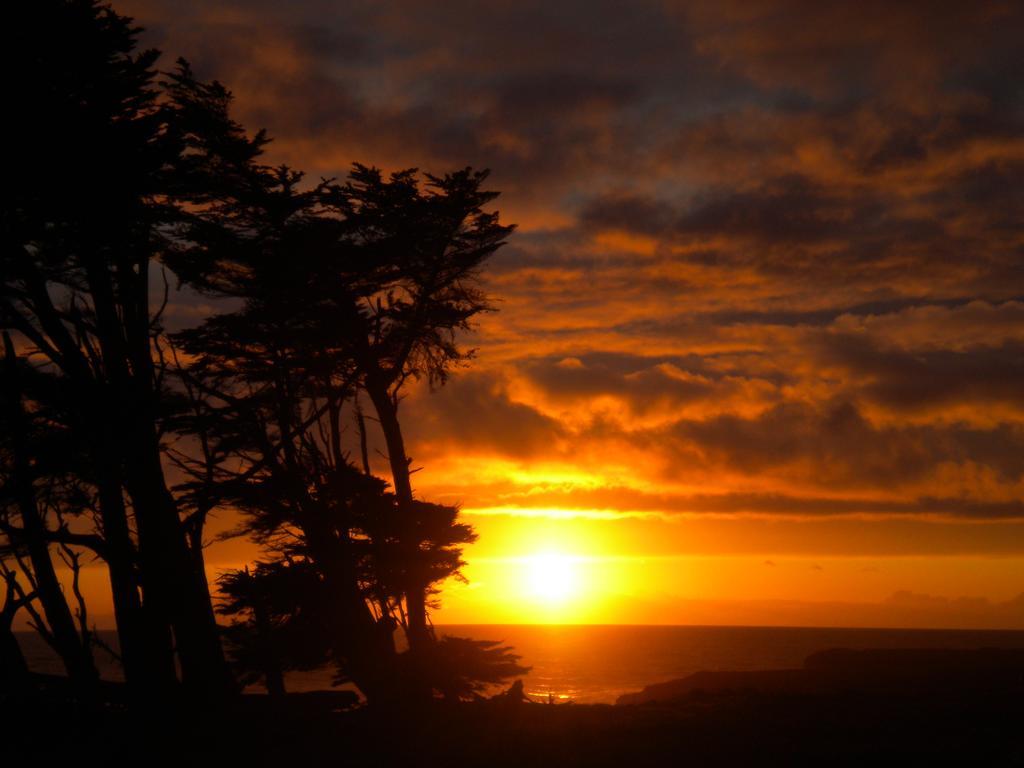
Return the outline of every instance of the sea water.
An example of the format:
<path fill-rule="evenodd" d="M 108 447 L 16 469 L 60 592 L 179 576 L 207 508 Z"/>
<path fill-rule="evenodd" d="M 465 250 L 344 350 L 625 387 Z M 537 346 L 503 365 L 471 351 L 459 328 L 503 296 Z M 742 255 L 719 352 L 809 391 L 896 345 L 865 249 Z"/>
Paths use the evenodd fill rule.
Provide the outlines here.
<path fill-rule="evenodd" d="M 701 670 L 745 670 L 797 668 L 810 653 L 831 648 L 931 648 L 944 649 L 1009 648 L 1024 649 L 1024 631 L 748 627 L 720 626 L 448 625 L 436 627 L 438 634 L 498 641 L 513 648 L 530 671 L 524 679 L 524 689 L 533 700 L 545 702 L 613 703 L 620 694 L 638 691 L 648 684 L 680 678 Z M 60 673 L 59 662 L 37 636 L 28 633 L 18 634 L 31 667 L 38 672 Z M 288 673 L 285 681 L 289 690 L 296 692 L 331 688 L 332 670 Z M 119 679 L 118 666 L 101 650 L 95 652 L 104 678 Z M 115 638 L 113 633 L 103 633 L 103 639 L 112 645 Z"/>

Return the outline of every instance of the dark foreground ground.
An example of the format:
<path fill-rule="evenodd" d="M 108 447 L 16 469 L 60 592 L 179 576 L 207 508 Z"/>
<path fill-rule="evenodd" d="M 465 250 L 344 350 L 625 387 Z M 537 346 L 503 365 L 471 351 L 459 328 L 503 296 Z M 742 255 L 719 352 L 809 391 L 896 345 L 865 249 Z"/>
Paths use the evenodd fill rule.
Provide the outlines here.
<path fill-rule="evenodd" d="M 42 765 L 322 766 L 584 766 L 711 765 L 907 765 L 1024 766 L 1024 656 L 1006 666 L 947 663 L 936 656 L 923 665 L 903 656 L 888 659 L 854 658 L 825 659 L 825 674 L 812 666 L 787 672 L 710 674 L 653 689 L 646 703 L 621 706 L 517 703 L 509 699 L 433 707 L 401 714 L 339 709 L 346 700 L 337 694 L 295 694 L 277 702 L 255 694 L 220 712 L 164 715 L 113 708 L 89 714 L 73 712 L 54 698 L 0 713 L 0 766 L 17 757 Z"/>

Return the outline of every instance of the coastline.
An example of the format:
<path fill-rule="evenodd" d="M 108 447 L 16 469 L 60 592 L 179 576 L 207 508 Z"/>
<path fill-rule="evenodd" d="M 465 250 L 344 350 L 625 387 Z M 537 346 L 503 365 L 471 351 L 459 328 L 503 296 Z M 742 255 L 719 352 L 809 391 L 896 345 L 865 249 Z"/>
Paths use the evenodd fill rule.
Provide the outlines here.
<path fill-rule="evenodd" d="M 444 703 L 386 711 L 354 707 L 343 692 L 295 693 L 279 699 L 252 693 L 206 712 L 154 711 L 111 701 L 99 709 L 84 710 L 61 696 L 56 682 L 45 697 L 31 702 L 7 700 L 3 713 L 7 739 L 39 756 L 41 745 L 56 760 L 69 752 L 105 755 L 107 765 L 126 764 L 154 746 L 197 765 L 337 765 L 342 754 L 355 765 L 580 766 L 665 765 L 683 761 L 704 765 L 859 765 L 893 759 L 913 764 L 1024 765 L 1024 731 L 1020 728 L 1021 702 L 1024 698 L 1024 652 L 984 650 L 961 652 L 907 651 L 859 652 L 839 649 L 810 657 L 802 670 L 785 672 L 701 673 L 700 684 L 630 704 L 534 704 L 504 696 L 474 702 Z M 52 722 L 67 723 L 58 739 L 45 735 Z"/>

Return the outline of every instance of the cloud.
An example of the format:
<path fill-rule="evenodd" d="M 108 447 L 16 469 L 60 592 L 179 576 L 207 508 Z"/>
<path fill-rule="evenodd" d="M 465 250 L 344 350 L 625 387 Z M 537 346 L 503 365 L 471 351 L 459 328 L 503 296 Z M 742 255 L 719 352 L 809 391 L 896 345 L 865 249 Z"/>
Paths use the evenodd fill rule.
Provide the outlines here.
<path fill-rule="evenodd" d="M 995 406 L 1001 404 L 1024 406 L 1024 395 L 1019 384 L 1024 374 L 1024 343 L 1014 341 L 995 346 L 983 346 L 959 350 L 895 350 L 881 346 L 876 339 L 834 333 L 826 339 L 822 363 L 842 367 L 851 375 L 867 379 L 863 391 L 866 396 L 883 405 L 898 410 L 932 409 L 955 404 L 972 403 Z"/>
<path fill-rule="evenodd" d="M 956 3 L 934 3 L 921 0 L 894 5 L 877 0 L 859 3 L 761 0 L 757 2 L 715 2 L 673 3 L 679 16 L 702 30 L 697 43 L 699 50 L 766 87 L 795 89 L 820 98 L 837 93 L 862 97 L 871 88 L 880 88 L 886 95 L 915 96 L 913 90 L 940 84 L 943 77 L 983 68 L 990 54 L 986 47 L 994 38 L 1006 44 L 1007 28 L 1020 18 L 1020 9 L 1011 4 L 992 0 L 965 5 Z"/>
<path fill-rule="evenodd" d="M 440 442 L 442 450 L 499 451 L 503 455 L 519 458 L 527 458 L 547 450 L 556 444 L 565 432 L 559 423 L 524 405 L 510 401 L 499 378 L 483 374 L 458 376 L 446 389 L 443 396 L 433 397 L 423 392 L 415 405 L 417 417 L 410 420 L 412 440 L 428 449 Z M 423 402 L 424 397 L 430 397 L 430 403 Z"/>
<path fill-rule="evenodd" d="M 433 396 L 417 393 L 401 406 L 422 487 L 476 508 L 541 506 L 632 513 L 824 517 L 840 515 L 984 521 L 1021 519 L 1024 489 L 1024 123 L 1019 90 L 1021 8 L 1011 3 L 768 2 L 506 3 L 235 2 L 217 3 L 128 0 L 118 5 L 149 28 L 147 40 L 190 58 L 202 75 L 219 77 L 235 91 L 240 119 L 273 135 L 269 156 L 326 176 L 343 175 L 352 160 L 441 171 L 466 165 L 491 166 L 503 217 L 521 226 L 485 275 L 501 311 L 484 319 L 469 343 L 481 351 L 474 365 Z M 184 300 L 171 312 L 182 322 L 202 311 Z"/>

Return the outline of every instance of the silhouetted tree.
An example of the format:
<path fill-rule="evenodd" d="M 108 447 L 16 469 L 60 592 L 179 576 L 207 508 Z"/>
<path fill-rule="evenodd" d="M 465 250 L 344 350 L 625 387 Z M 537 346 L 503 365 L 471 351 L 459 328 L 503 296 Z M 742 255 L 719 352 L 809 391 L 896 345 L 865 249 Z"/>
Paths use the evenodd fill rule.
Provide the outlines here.
<path fill-rule="evenodd" d="M 233 264 L 212 266 L 203 246 L 171 256 L 170 262 L 185 278 L 236 282 L 235 294 L 247 300 L 240 311 L 212 317 L 199 328 L 179 334 L 177 339 L 194 359 L 182 381 L 205 398 L 205 405 L 181 418 L 182 429 L 193 433 L 205 447 L 201 453 L 174 450 L 171 455 L 192 479 L 181 488 L 196 509 L 213 504 L 233 507 L 249 515 L 245 531 L 265 545 L 271 555 L 303 562 L 315 569 L 333 605 L 321 616 L 337 659 L 369 694 L 386 686 L 378 677 L 392 672 L 373 607 L 367 604 L 359 583 L 360 557 L 354 538 L 361 536 L 358 516 L 366 505 L 355 505 L 353 499 L 383 490 L 352 469 L 341 449 L 342 407 L 351 392 L 351 364 L 337 349 L 345 330 L 337 315 L 308 294 L 317 277 L 315 245 L 335 224 L 315 217 L 316 194 L 295 190 L 296 175 L 283 168 L 275 171 L 253 167 L 251 185 L 234 205 L 203 212 L 194 222 L 195 230 L 215 230 L 224 236 L 216 252 L 233 254 Z"/>
<path fill-rule="evenodd" d="M 448 700 L 470 699 L 512 678 L 526 674 L 530 669 L 517 663 L 521 657 L 513 653 L 510 647 L 502 646 L 500 642 L 444 636 L 430 649 L 432 685 Z"/>
<path fill-rule="evenodd" d="M 175 459 L 194 480 L 185 486 L 189 496 L 239 508 L 249 515 L 245 531 L 264 544 L 272 558 L 307 564 L 318 574 L 329 600 L 327 633 L 338 665 L 371 697 L 394 690 L 397 669 L 407 696 L 417 668 L 423 685 L 429 683 L 427 654 L 418 663 L 396 658 L 391 636 L 394 625 L 405 628 L 415 658 L 432 643 L 426 626 L 426 596 L 431 587 L 460 571 L 462 546 L 475 538 L 453 507 L 428 503 L 412 497 L 408 459 L 391 463 L 395 492 L 368 474 L 363 415 L 352 403 L 359 388 L 371 393 L 380 420 L 388 419 L 389 454 L 405 456 L 397 410 L 403 383 L 420 375 L 440 384 L 452 366 L 469 357 L 455 346 L 454 334 L 487 306 L 474 282 L 478 266 L 510 230 L 478 208 L 494 195 L 474 191 L 486 176 L 465 171 L 441 179 L 430 177 L 424 191 L 410 170 L 384 182 L 377 171 L 357 166 L 348 185 L 325 182 L 301 191 L 301 175 L 286 168 L 252 168 L 251 184 L 238 199 L 196 219 L 196 229 L 213 228 L 223 236 L 216 253 L 231 255 L 213 263 L 202 247 L 178 250 L 167 258 L 177 274 L 202 291 L 243 300 L 242 309 L 208 319 L 202 326 L 175 336 L 193 362 L 184 373 L 185 385 L 206 396 L 206 407 L 195 413 L 190 431 L 207 447 L 202 457 L 177 454 Z M 359 427 L 363 469 L 354 468 L 342 443 L 346 420 L 354 416 Z M 382 393 L 387 404 L 376 407 Z"/>
<path fill-rule="evenodd" d="M 16 573 L 8 569 L 3 553 L 0 553 L 0 574 L 3 578 L 3 588 L 4 598 L 0 606 L 0 698 L 5 694 L 19 697 L 28 687 L 28 667 L 24 656 L 13 630 L 13 623 L 18 611 L 31 603 L 36 598 L 34 593 L 26 594 L 19 586 Z"/>
<path fill-rule="evenodd" d="M 416 518 L 410 468 L 397 411 L 405 385 L 411 378 L 424 378 L 432 385 L 443 384 L 452 368 L 472 356 L 457 345 L 456 338 L 488 304 L 477 282 L 481 264 L 501 246 L 513 227 L 500 225 L 497 214 L 481 210 L 497 194 L 481 189 L 487 173 L 466 170 L 440 177 L 426 176 L 425 185 L 413 169 L 396 173 L 385 179 L 377 169 L 356 165 L 347 183 L 340 185 L 325 182 L 305 193 L 295 191 L 300 175 L 279 168 L 271 186 L 278 194 L 246 195 L 214 212 L 210 223 L 198 220 L 195 225 L 200 232 L 213 225 L 231 239 L 218 245 L 231 256 L 213 263 L 203 247 L 172 254 L 169 261 L 177 273 L 201 291 L 259 302 L 264 291 L 278 294 L 273 301 L 290 317 L 316 315 L 333 336 L 327 342 L 344 358 L 347 384 L 365 390 L 374 406 L 385 440 L 400 520 L 408 527 L 403 538 L 408 563 L 416 561 Z M 423 573 L 409 569 L 403 583 L 410 643 L 414 648 L 428 639 L 426 607 L 428 584 Z M 280 297 L 294 287 L 292 300 Z"/>
<path fill-rule="evenodd" d="M 17 564 L 41 606 L 42 616 L 35 616 L 34 625 L 62 660 L 69 676 L 81 695 L 92 696 L 98 676 L 92 656 L 84 602 L 78 589 L 79 555 L 69 543 L 92 543 L 93 537 L 74 534 L 67 530 L 61 514 L 66 495 L 60 481 L 67 472 L 66 461 L 68 451 L 66 430 L 56 429 L 43 412 L 28 413 L 23 382 L 24 376 L 10 336 L 3 332 L 4 357 L 0 377 L 0 512 L 0 533 L 7 539 L 6 550 Z M 55 542 L 59 545 L 68 565 L 73 567 L 75 594 L 79 601 L 80 632 L 67 601 L 52 558 L 51 547 Z M 60 530 L 50 531 L 50 509 L 57 513 Z"/>
<path fill-rule="evenodd" d="M 188 691 L 217 696 L 231 688 L 202 559 L 204 521 L 214 508 L 232 506 L 246 514 L 245 531 L 263 545 L 268 559 L 252 572 L 225 579 L 236 657 L 278 690 L 282 669 L 327 655 L 369 695 L 392 696 L 402 687 L 450 689 L 426 668 L 438 660 L 426 610 L 434 586 L 460 572 L 462 546 L 475 537 L 453 508 L 415 498 L 398 410 L 408 380 L 422 378 L 434 387 L 471 356 L 456 338 L 488 304 L 477 282 L 479 268 L 513 230 L 482 209 L 496 194 L 480 189 L 487 175 L 467 169 L 441 178 L 404 170 L 385 179 L 378 170 L 357 165 L 344 185 L 326 181 L 302 189 L 301 173 L 259 164 L 264 135 L 249 136 L 230 116 L 230 95 L 220 84 L 199 82 L 184 62 L 161 79 L 154 70 L 158 52 L 135 50 L 138 31 L 129 20 L 92 0 L 42 0 L 27 7 L 22 29 L 2 51 L 9 72 L 30 61 L 24 77 L 12 78 L 7 99 L 20 118 L 11 122 L 11 186 L 0 227 L 0 327 L 8 331 L 4 418 L 13 426 L 5 449 L 3 533 L 34 593 L 55 646 L 83 679 L 92 675 L 86 607 L 77 586 L 81 552 L 91 551 L 108 565 L 125 677 L 135 690 L 162 697 L 176 685 L 176 660 Z M 160 261 L 197 291 L 241 300 L 241 309 L 217 316 L 177 338 L 192 360 L 181 366 L 161 324 Z M 392 488 L 371 473 L 360 391 L 371 401 L 387 446 Z M 31 459 L 35 432 L 66 440 L 63 465 Z M 63 597 L 50 554 L 56 551 L 71 573 L 75 611 Z M 361 469 L 352 465 L 342 436 L 353 417 L 360 436 Z M 322 640 L 305 658 L 294 645 L 311 626 Z M 393 632 L 403 627 L 412 652 L 397 659 Z M 187 479 L 171 489 L 164 468 L 170 459 Z M 21 385 L 28 370 L 39 387 L 29 394 Z M 40 456 L 54 443 L 38 439 Z"/>
<path fill-rule="evenodd" d="M 322 596 L 323 587 L 315 568 L 308 562 L 284 561 L 269 563 L 258 563 L 253 570 L 246 568 L 225 573 L 218 582 L 223 598 L 218 611 L 235 619 L 225 632 L 240 681 L 246 686 L 262 680 L 270 695 L 283 695 L 285 691 L 284 672 L 290 670 L 308 670 L 323 666 L 329 661 L 331 653 L 330 637 L 323 632 L 323 624 L 316 604 Z"/>
<path fill-rule="evenodd" d="M 213 205 L 221 186 L 235 182 L 230 169 L 258 154 L 262 137 L 248 138 L 226 115 L 227 94 L 220 86 L 197 83 L 185 65 L 161 84 L 153 68 L 158 52 L 136 50 L 137 29 L 125 18 L 91 0 L 43 0 L 23 6 L 19 34 L 10 36 L 4 49 L 6 71 L 22 73 L 8 80 L 7 104 L 20 118 L 8 122 L 8 172 L 17 182 L 8 190 L 0 236 L 0 323 L 25 341 L 27 354 L 66 380 L 71 427 L 88 440 L 84 450 L 91 464 L 127 680 L 153 692 L 173 685 L 172 632 L 185 684 L 198 693 L 225 691 L 230 684 L 200 558 L 191 550 L 178 503 L 167 487 L 161 459 L 162 418 L 169 403 L 154 346 L 161 333 L 159 307 L 152 306 L 153 262 L 169 249 L 189 210 L 198 205 Z"/>
<path fill-rule="evenodd" d="M 490 307 L 478 281 L 480 266 L 502 245 L 514 227 L 500 224 L 498 213 L 482 211 L 498 194 L 481 188 L 488 174 L 468 169 L 440 177 L 428 175 L 422 185 L 415 170 L 400 171 L 385 179 L 378 169 L 357 165 L 346 184 L 332 192 L 345 224 L 345 242 L 371 277 L 351 297 L 355 305 L 352 355 L 359 374 L 359 383 L 372 401 L 385 439 L 392 479 L 402 518 L 409 526 L 404 538 L 407 559 L 414 563 L 419 546 L 411 473 L 411 468 L 397 411 L 408 379 L 426 379 L 431 386 L 445 383 L 451 369 L 469 359 L 473 353 L 458 346 L 456 333 L 468 329 L 473 318 Z M 414 651 L 429 640 L 426 607 L 430 581 L 427 574 L 413 567 L 407 574 L 405 586 L 410 645 Z"/>

